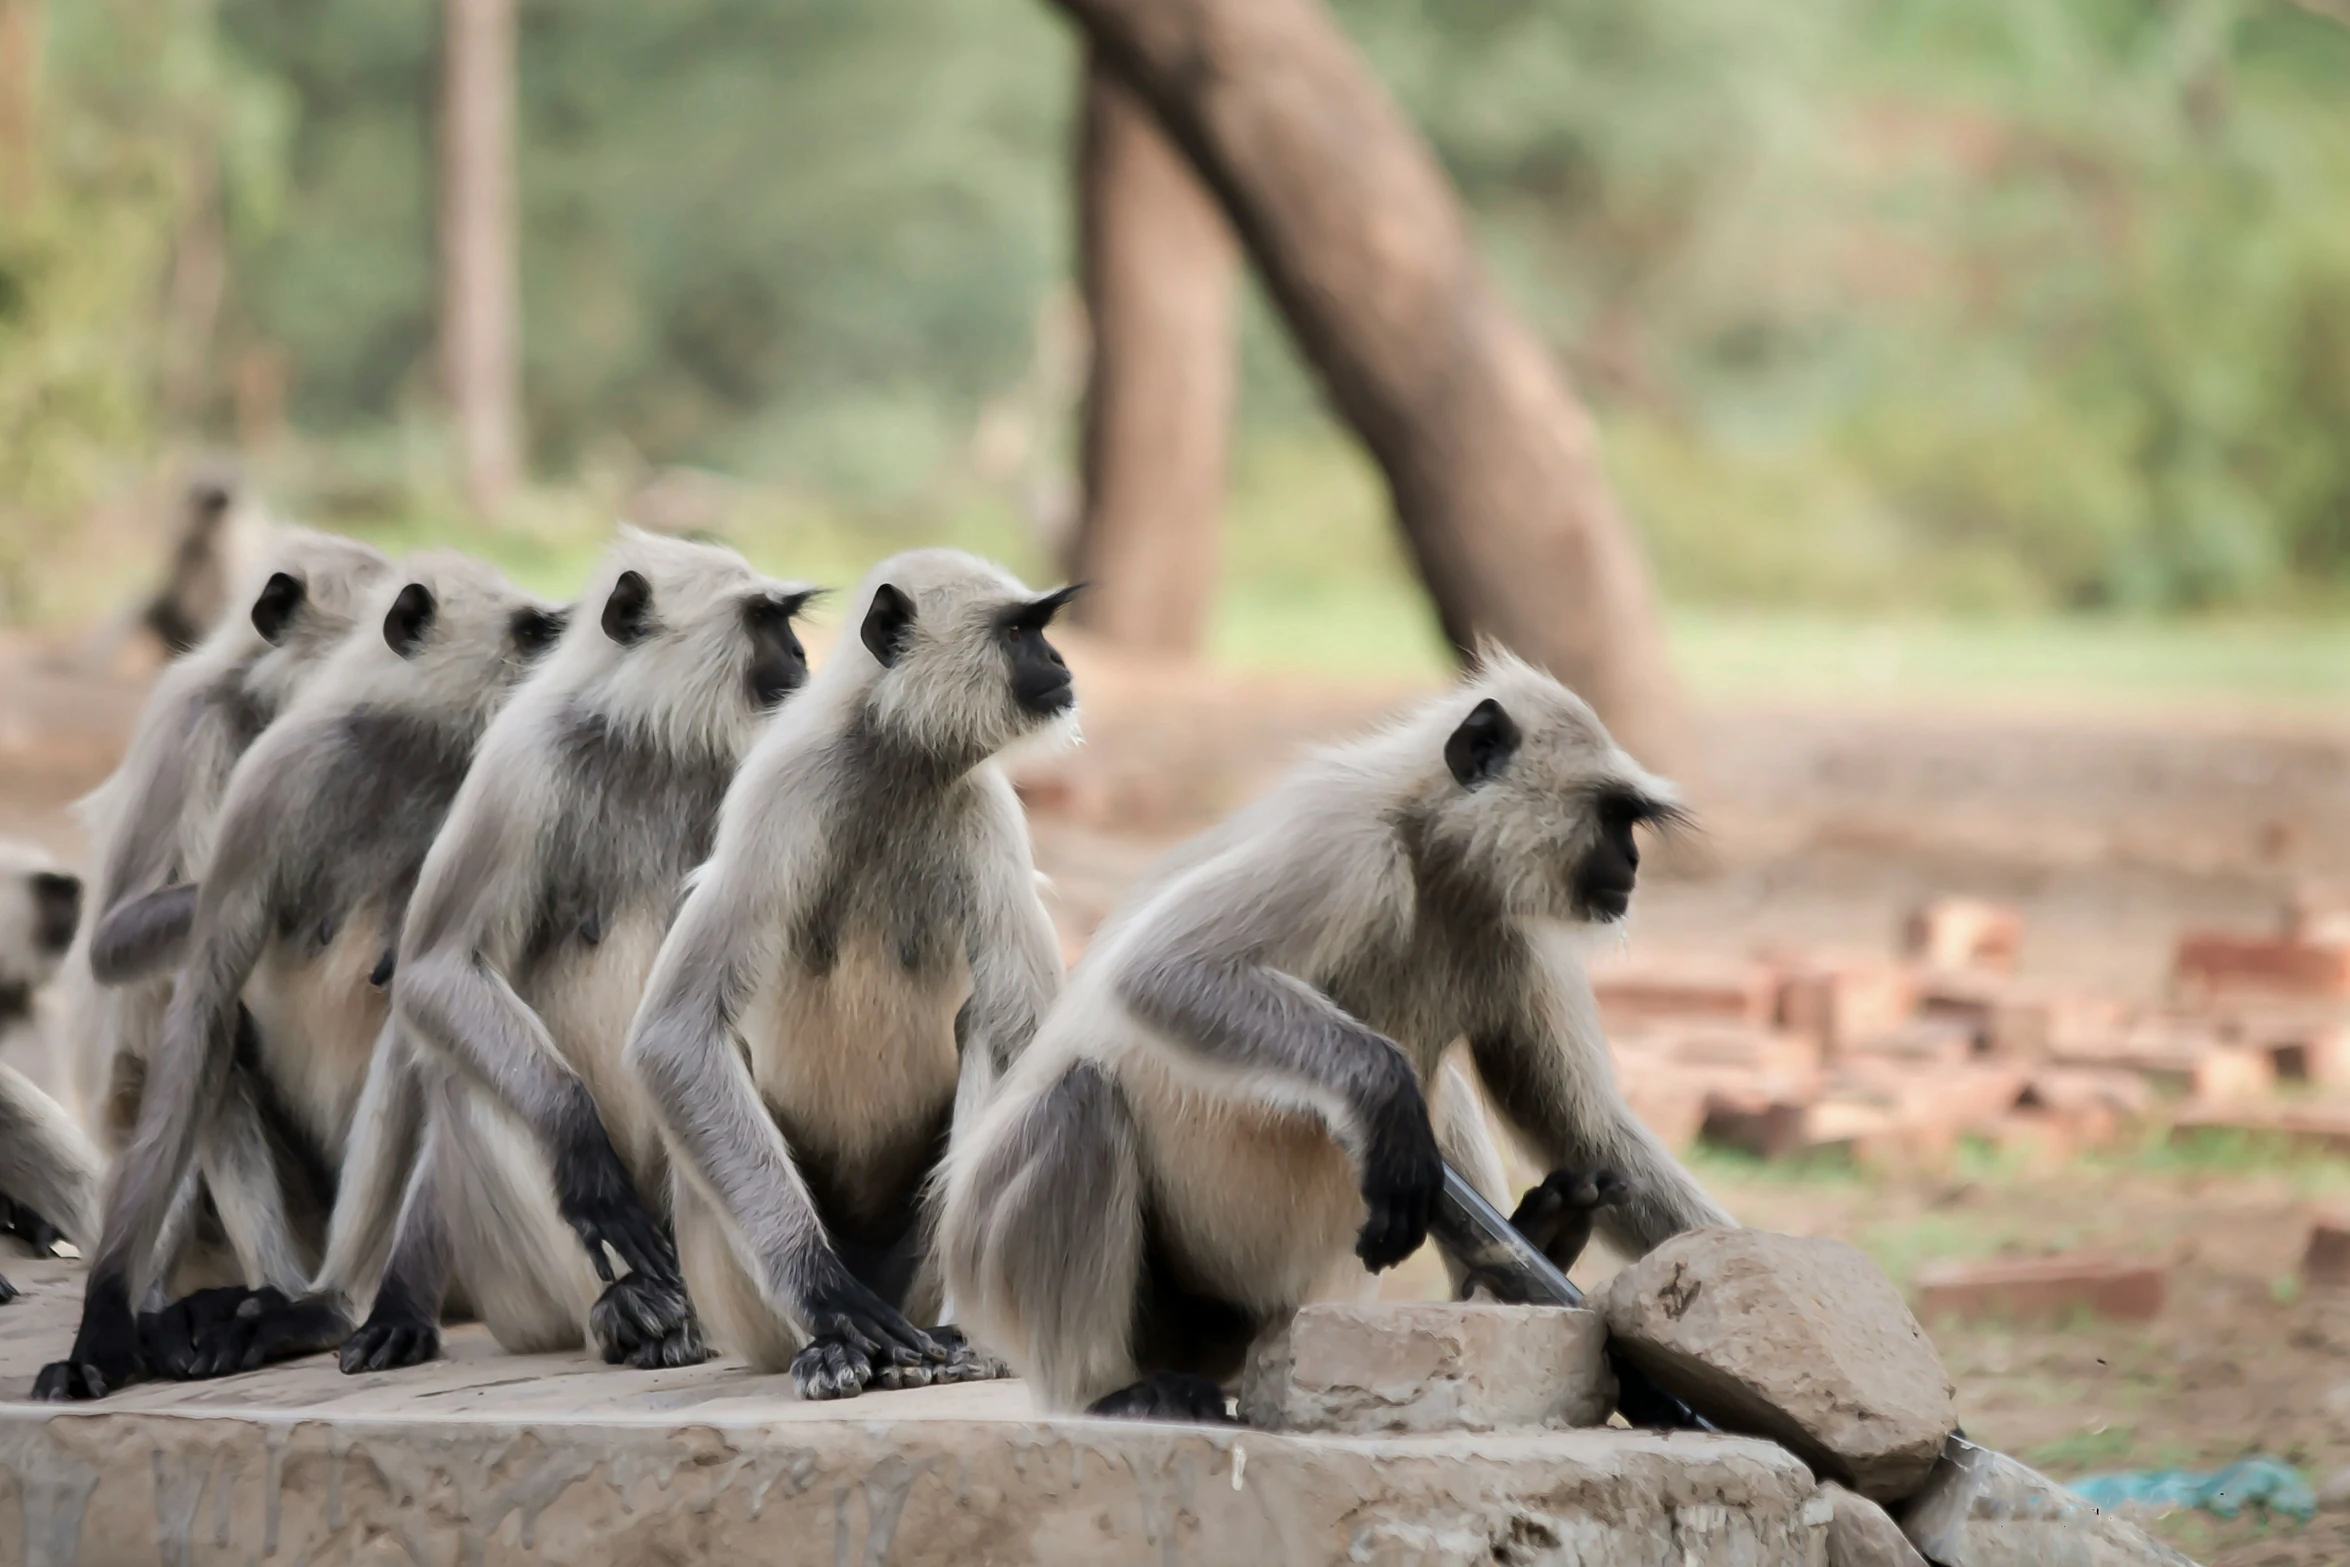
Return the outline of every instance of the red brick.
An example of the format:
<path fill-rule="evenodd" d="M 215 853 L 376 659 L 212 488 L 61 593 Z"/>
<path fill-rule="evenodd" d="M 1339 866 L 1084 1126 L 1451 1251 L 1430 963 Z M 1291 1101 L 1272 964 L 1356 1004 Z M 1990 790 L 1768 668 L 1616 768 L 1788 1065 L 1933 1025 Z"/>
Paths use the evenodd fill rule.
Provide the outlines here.
<path fill-rule="evenodd" d="M 2173 1141 L 2180 1141 L 2205 1131 L 2228 1132 L 2278 1138 L 2304 1147 L 2350 1153 L 2350 1106 L 2332 1104 L 2257 1102 L 2232 1104 L 2183 1106 L 2173 1117 Z"/>
<path fill-rule="evenodd" d="M 2311 1285 L 2333 1285 L 2350 1284 L 2350 1212 L 2320 1213 L 2315 1217 L 2305 1251 L 2302 1269 L 2304 1280 Z"/>
<path fill-rule="evenodd" d="M 2188 994 L 2211 994 L 2244 991 L 2309 997 L 2350 998 L 2350 938 L 2324 941 L 2282 936 L 2250 936 L 2205 932 L 2181 936 L 2174 959 L 2174 982 Z"/>
<path fill-rule="evenodd" d="M 2158 1263 L 2093 1251 L 2050 1257 L 1932 1265 L 1918 1269 L 1919 1316 L 1926 1320 L 2043 1319 L 2082 1309 L 2110 1318 L 2145 1320 L 2160 1315 L 2166 1292 L 2166 1268 Z"/>
<path fill-rule="evenodd" d="M 1918 977 L 1907 965 L 1881 959 L 1859 958 L 1809 960 L 1790 965 L 1778 993 L 1777 1020 L 1782 1028 L 1817 1038 L 1831 1059 L 1868 1038 L 1892 1033 L 1915 1017 L 1919 1000 Z"/>
<path fill-rule="evenodd" d="M 1764 1025 L 1771 1021 L 1776 991 L 1776 975 L 1768 965 L 1748 962 L 1722 962 L 1653 956 L 1594 964 L 1591 979 L 1603 1017 L 1612 1028 L 1660 1018 L 1704 1018 Z"/>
<path fill-rule="evenodd" d="M 1905 947 L 1911 957 L 1931 967 L 1943 969 L 2013 969 L 2023 926 L 2022 915 L 2011 907 L 1979 899 L 1940 896 L 1911 913 L 1905 927 Z"/>

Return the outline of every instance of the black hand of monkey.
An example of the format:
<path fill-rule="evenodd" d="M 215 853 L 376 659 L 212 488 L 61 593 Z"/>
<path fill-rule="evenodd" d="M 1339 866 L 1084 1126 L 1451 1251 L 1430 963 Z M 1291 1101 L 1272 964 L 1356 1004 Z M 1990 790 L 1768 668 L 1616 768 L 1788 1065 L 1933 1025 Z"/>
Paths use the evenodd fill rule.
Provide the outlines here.
<path fill-rule="evenodd" d="M 683 1287 L 660 1283 L 642 1274 L 633 1274 L 608 1286 L 592 1307 L 589 1318 L 590 1334 L 608 1364 L 625 1363 L 637 1369 L 660 1369 L 697 1364 L 711 1357 Z"/>
<path fill-rule="evenodd" d="M 419 1365 L 436 1357 L 440 1347 L 439 1323 L 405 1302 L 390 1302 L 380 1295 L 368 1319 L 342 1343 L 338 1364 L 346 1375 Z"/>
<path fill-rule="evenodd" d="M 1629 1195 L 1629 1185 L 1612 1170 L 1585 1171 L 1555 1170 L 1525 1194 L 1511 1218 L 1511 1224 L 1563 1272 L 1572 1268 L 1587 1245 L 1598 1211 L 1622 1203 Z"/>
<path fill-rule="evenodd" d="M 36 1400 L 57 1402 L 100 1398 L 141 1378 L 146 1371 L 137 1322 L 130 1306 L 126 1284 L 119 1278 L 98 1277 L 90 1285 L 81 1322 L 69 1359 L 45 1366 L 37 1376 L 33 1392 Z"/>
<path fill-rule="evenodd" d="M 811 1339 L 795 1358 L 791 1369 L 803 1397 L 814 1399 L 854 1396 L 872 1384 L 888 1389 L 923 1386 L 952 1362 L 951 1350 L 914 1325 L 859 1280 L 830 1251 L 822 1251 L 809 1264 L 814 1277 L 800 1285 L 801 1313 Z"/>
<path fill-rule="evenodd" d="M 615 1277 L 604 1251 L 607 1246 L 633 1271 L 663 1283 L 682 1287 L 682 1277 L 673 1242 L 661 1222 L 640 1199 L 630 1176 L 600 1125 L 567 1149 L 555 1170 L 560 1212 L 584 1244 L 600 1279 L 609 1285 Z"/>
<path fill-rule="evenodd" d="M 1443 1163 L 1424 1099 L 1414 1082 L 1381 1106 L 1369 1128 L 1360 1180 L 1367 1213 L 1354 1249 L 1365 1267 L 1376 1273 L 1403 1261 L 1422 1244 L 1443 1186 Z"/>
<path fill-rule="evenodd" d="M 64 1237 L 56 1227 L 31 1209 L 4 1197 L 0 1197 L 0 1229 L 20 1237 L 38 1256 L 54 1256 L 57 1243 Z"/>
<path fill-rule="evenodd" d="M 181 1381 L 222 1374 L 214 1365 L 222 1357 L 228 1339 L 239 1335 L 240 1324 L 268 1307 L 284 1303 L 285 1297 L 275 1289 L 250 1290 L 239 1285 L 198 1290 L 153 1312 L 141 1313 L 138 1319 L 140 1344 L 154 1375 Z M 241 1358 L 241 1342 L 234 1358 Z"/>

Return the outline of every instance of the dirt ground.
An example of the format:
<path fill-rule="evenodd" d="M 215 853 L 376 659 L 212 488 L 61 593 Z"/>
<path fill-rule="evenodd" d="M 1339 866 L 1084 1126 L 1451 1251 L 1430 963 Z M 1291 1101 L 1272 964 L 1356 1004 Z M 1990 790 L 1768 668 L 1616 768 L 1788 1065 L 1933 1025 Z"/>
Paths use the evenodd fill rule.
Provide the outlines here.
<path fill-rule="evenodd" d="M 1653 859 L 1628 939 L 1634 950 L 1738 954 L 1766 946 L 1890 950 L 1903 914 L 1929 892 L 1969 892 L 2008 900 L 2026 915 L 2020 971 L 2123 998 L 2159 996 L 2174 936 L 2186 925 L 2268 928 L 2296 895 L 2341 898 L 2350 888 L 2350 715 L 1895 707 L 1854 703 L 1699 711 L 1679 762 L 1705 831 Z M 2350 1160 L 2243 1149 L 2180 1153 L 2156 1144 L 2034 1172 L 1962 1152 L 1948 1168 L 1890 1173 L 1835 1167 L 1779 1168 L 1699 1153 L 1698 1169 L 1746 1222 L 1854 1240 L 1901 1278 L 1929 1260 L 2096 1245 L 2172 1261 L 2168 1306 L 2151 1324 L 2074 1321 L 2043 1328 L 1930 1324 L 1956 1381 L 1969 1434 L 2062 1475 L 2156 1463 L 2210 1467 L 2256 1451 L 2293 1461 L 2317 1487 L 2350 1468 L 2350 1294 L 2302 1291 L 2295 1273 L 2312 1205 L 2350 1201 Z M 1162 847 L 1259 789 L 1307 744 L 1356 732 L 1416 693 L 1136 667 L 1081 646 L 1072 650 L 1088 715 L 1085 747 L 1020 769 L 1071 950 Z M 78 849 L 65 804 L 104 775 L 144 689 L 139 672 L 71 669 L 54 646 L 0 639 L 0 831 Z M 2202 1561 L 2234 1567 L 2350 1562 L 2350 1511 L 2324 1511 L 2309 1525 L 2175 1514 L 2155 1526 Z"/>

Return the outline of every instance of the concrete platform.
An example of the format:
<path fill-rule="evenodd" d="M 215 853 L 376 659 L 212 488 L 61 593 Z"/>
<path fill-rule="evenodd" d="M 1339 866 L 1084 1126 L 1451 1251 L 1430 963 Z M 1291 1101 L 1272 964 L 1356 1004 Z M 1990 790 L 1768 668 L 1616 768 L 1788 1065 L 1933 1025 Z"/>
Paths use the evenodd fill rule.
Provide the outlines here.
<path fill-rule="evenodd" d="M 324 1357 L 220 1382 L 142 1385 L 96 1405 L 46 1406 L 27 1399 L 34 1372 L 69 1347 L 80 1292 L 76 1266 L 12 1259 L 1 1265 L 27 1296 L 0 1311 L 0 1561 L 33 1566 L 282 1562 L 631 1564 L 674 1561 L 852 1564 L 1101 1564 L 1536 1563 L 1607 1567 L 1822 1567 L 1828 1511 L 1803 1463 L 1764 1441 L 1606 1431 L 1367 1438 L 1316 1438 L 1040 1416 L 1016 1382 L 882 1394 L 830 1405 L 798 1402 L 787 1381 L 724 1362 L 673 1372 L 616 1371 L 580 1356 L 503 1356 L 478 1328 L 453 1329 L 445 1360 L 408 1371 L 346 1378 Z"/>

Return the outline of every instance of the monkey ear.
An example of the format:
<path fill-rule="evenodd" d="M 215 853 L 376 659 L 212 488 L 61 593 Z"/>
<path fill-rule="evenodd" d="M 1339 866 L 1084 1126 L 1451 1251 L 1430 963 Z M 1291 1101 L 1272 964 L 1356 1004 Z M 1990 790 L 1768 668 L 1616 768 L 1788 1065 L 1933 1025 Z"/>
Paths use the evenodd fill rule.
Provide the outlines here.
<path fill-rule="evenodd" d="M 878 587 L 859 631 L 863 644 L 884 667 L 893 667 L 902 655 L 912 632 L 915 616 L 914 602 L 895 585 L 885 582 Z"/>
<path fill-rule="evenodd" d="M 272 574 L 251 607 L 251 620 L 257 632 L 271 645 L 279 645 L 292 619 L 306 599 L 306 586 L 298 579 L 283 571 Z"/>
<path fill-rule="evenodd" d="M 569 614 L 567 610 L 548 610 L 531 606 L 515 610 L 511 623 L 511 630 L 517 649 L 526 657 L 535 657 L 558 641 L 568 625 Z"/>
<path fill-rule="evenodd" d="M 1495 776 L 1517 750 L 1523 737 L 1517 725 L 1495 699 L 1485 698 L 1471 712 L 1447 740 L 1444 757 L 1453 776 L 1464 788 L 1473 788 Z"/>
<path fill-rule="evenodd" d="M 603 609 L 601 620 L 602 629 L 611 640 L 623 646 L 632 645 L 648 634 L 651 628 L 652 592 L 649 582 L 640 572 L 630 569 L 620 575 Z"/>
<path fill-rule="evenodd" d="M 437 602 L 430 588 L 419 582 L 409 582 L 399 593 L 386 617 L 383 630 L 386 642 L 394 652 L 403 658 L 412 657 L 419 649 L 436 616 Z"/>

